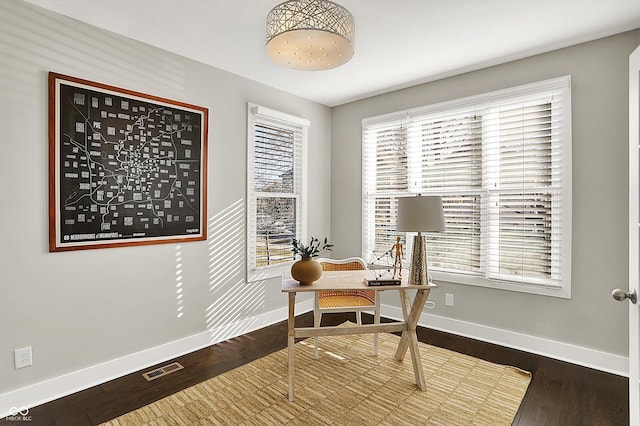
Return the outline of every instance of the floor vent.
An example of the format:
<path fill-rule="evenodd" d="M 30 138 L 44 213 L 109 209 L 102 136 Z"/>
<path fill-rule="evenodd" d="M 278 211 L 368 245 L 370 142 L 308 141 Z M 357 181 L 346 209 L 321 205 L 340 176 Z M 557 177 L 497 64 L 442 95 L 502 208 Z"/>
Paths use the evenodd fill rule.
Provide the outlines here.
<path fill-rule="evenodd" d="M 182 365 L 177 362 L 175 362 L 168 365 L 158 368 L 146 373 L 142 374 L 144 378 L 148 381 L 150 381 L 166 375 L 184 368 Z"/>

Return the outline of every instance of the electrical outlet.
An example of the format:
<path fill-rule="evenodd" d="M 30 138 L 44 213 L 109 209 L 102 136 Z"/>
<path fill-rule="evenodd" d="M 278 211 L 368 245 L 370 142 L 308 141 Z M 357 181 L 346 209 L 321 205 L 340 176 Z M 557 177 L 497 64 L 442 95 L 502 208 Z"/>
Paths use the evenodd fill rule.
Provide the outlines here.
<path fill-rule="evenodd" d="M 445 296 L 445 306 L 450 306 L 450 307 L 454 306 L 454 295 L 452 294 L 446 293 Z"/>
<path fill-rule="evenodd" d="M 31 346 L 23 348 L 14 350 L 15 364 L 15 369 L 18 369 L 30 366 L 32 365 L 32 349 Z"/>

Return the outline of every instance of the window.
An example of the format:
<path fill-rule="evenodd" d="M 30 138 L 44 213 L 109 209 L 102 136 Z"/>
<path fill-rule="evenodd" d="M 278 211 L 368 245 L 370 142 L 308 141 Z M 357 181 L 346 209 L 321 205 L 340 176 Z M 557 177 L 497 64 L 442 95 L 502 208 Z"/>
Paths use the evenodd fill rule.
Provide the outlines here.
<path fill-rule="evenodd" d="M 571 143 L 570 76 L 363 120 L 363 254 L 366 258 L 389 251 L 398 237 L 409 246 L 413 240 L 396 230 L 397 197 L 415 194 L 442 195 L 447 231 L 426 234 L 430 273 L 437 280 L 564 297 L 570 297 L 571 233 Z M 412 247 L 405 246 L 408 254 Z"/>
<path fill-rule="evenodd" d="M 293 261 L 293 254 L 291 250 L 293 238 L 299 239 L 304 237 L 305 220 L 306 156 L 306 144 L 308 120 L 293 116 L 249 103 L 248 110 L 248 166 L 247 217 L 248 281 L 279 275 L 282 271 L 282 265 Z"/>

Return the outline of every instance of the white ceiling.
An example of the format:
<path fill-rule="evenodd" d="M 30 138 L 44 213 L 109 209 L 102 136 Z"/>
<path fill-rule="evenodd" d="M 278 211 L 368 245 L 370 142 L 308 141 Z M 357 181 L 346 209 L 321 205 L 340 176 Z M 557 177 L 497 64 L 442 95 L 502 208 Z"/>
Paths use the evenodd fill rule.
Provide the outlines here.
<path fill-rule="evenodd" d="M 339 68 L 325 71 L 299 71 L 283 68 L 269 61 L 264 50 L 265 18 L 271 8 L 283 0 L 26 0 L 32 3 L 79 20 L 210 65 L 329 106 L 333 106 L 397 89 L 595 39 L 640 27 L 640 0 L 336 0 L 350 11 L 355 19 L 355 54 L 351 61 Z"/>

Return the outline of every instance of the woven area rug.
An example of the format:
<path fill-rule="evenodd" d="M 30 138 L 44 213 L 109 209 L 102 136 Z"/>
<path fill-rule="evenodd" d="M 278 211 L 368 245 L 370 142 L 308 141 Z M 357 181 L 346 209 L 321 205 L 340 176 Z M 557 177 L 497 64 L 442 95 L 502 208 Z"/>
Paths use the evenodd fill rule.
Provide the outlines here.
<path fill-rule="evenodd" d="M 313 338 L 295 344 L 295 403 L 287 400 L 287 350 L 284 349 L 182 391 L 106 423 L 110 425 L 366 425 L 511 425 L 531 379 L 530 373 L 512 367 L 495 364 L 420 342 L 420 351 L 424 369 L 427 391 L 421 392 L 416 385 L 409 351 L 402 363 L 393 358 L 400 337 L 386 333 L 380 333 L 379 357 L 373 357 L 373 339 L 371 335 L 320 337 L 320 359 L 313 359 Z"/>

